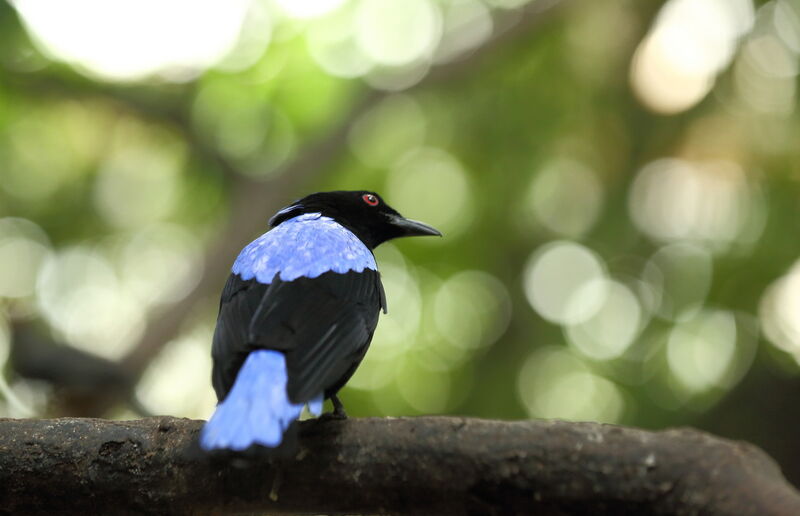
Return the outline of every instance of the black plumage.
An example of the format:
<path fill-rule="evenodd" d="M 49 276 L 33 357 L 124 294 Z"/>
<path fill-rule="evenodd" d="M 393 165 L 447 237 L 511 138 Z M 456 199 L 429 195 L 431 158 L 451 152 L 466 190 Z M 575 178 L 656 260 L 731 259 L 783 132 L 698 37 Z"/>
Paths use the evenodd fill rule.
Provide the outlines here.
<path fill-rule="evenodd" d="M 212 381 L 219 400 L 223 400 L 230 389 L 247 354 L 256 349 L 274 349 L 286 353 L 289 381 L 287 387 L 290 400 L 296 403 L 307 401 L 320 392 L 327 398 L 336 394 L 354 372 L 367 350 L 378 322 L 379 309 L 386 309 L 385 296 L 378 272 L 366 269 L 362 272 L 350 271 L 344 274 L 329 272 L 315 278 L 301 278 L 287 282 L 276 278 L 268 286 L 253 279 L 244 281 L 237 274 L 231 274 L 223 292 L 212 349 L 214 364 Z"/>

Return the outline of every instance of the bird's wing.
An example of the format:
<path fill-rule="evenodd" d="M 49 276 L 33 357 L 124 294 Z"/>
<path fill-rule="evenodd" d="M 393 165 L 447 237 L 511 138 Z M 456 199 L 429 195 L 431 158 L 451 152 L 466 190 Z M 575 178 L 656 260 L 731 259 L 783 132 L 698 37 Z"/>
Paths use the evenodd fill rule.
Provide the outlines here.
<path fill-rule="evenodd" d="M 360 272 L 351 271 L 346 273 L 327 272 L 315 278 L 300 277 L 292 281 L 283 281 L 277 276 L 267 285 L 231 275 L 223 293 L 212 352 L 215 361 L 213 382 L 219 398 L 224 399 L 248 353 L 255 349 L 276 349 L 286 353 L 289 380 L 287 387 L 290 399 L 295 402 L 305 402 L 322 393 L 334 393 L 347 379 L 365 353 L 377 323 L 379 309 L 384 306 L 382 288 L 377 271 L 366 269 Z"/>
<path fill-rule="evenodd" d="M 236 378 L 237 373 L 242 366 L 250 350 L 248 343 L 248 330 L 251 319 L 269 286 L 254 279 L 244 280 L 237 274 L 230 274 L 221 296 L 218 318 L 213 338 L 212 351 L 213 364 L 212 381 L 217 397 L 220 402 L 226 397 Z"/>

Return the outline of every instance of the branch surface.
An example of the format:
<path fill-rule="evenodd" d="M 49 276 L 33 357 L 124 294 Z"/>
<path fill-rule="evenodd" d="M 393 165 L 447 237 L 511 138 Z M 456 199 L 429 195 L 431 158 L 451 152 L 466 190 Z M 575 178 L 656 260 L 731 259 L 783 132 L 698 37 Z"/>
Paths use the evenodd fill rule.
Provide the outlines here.
<path fill-rule="evenodd" d="M 725 440 L 689 428 L 654 432 L 609 425 L 547 421 L 506 422 L 446 417 L 328 420 L 313 420 L 300 423 L 298 457 L 289 459 L 210 457 L 197 450 L 196 438 L 203 421 L 163 417 L 129 421 L 70 418 L 46 420 L 0 419 L 0 514 L 107 514 L 128 513 L 215 514 L 261 510 L 269 513 L 382 514 L 678 514 L 800 515 L 800 494 L 785 481 L 774 461 L 753 445 Z"/>

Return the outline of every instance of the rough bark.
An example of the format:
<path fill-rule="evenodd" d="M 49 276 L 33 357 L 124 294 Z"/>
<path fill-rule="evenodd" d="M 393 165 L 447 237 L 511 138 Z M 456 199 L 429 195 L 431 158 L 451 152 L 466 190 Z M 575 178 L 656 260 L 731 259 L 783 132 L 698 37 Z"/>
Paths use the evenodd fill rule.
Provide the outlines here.
<path fill-rule="evenodd" d="M 164 513 L 220 514 L 229 512 L 386 514 L 685 514 L 800 515 L 800 496 L 783 478 L 775 462 L 751 444 L 724 440 L 689 428 L 655 432 L 600 424 L 551 421 L 504 422 L 459 418 L 432 417 L 388 419 L 313 420 L 301 423 L 298 456 L 290 459 L 210 457 L 201 453 L 194 443 L 202 421 L 164 417 L 125 421 L 70 418 L 50 420 L 0 420 L 0 512 L 12 514 L 50 513 L 67 514 Z"/>

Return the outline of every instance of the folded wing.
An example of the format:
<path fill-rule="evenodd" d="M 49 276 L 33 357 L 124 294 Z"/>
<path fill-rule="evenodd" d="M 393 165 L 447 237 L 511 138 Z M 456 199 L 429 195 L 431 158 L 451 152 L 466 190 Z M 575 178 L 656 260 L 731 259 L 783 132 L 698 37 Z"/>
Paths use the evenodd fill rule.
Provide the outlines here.
<path fill-rule="evenodd" d="M 271 349 L 285 352 L 288 374 L 287 390 L 291 401 L 295 403 L 308 402 L 320 394 L 332 395 L 348 380 L 363 357 L 374 333 L 380 308 L 385 306 L 383 291 L 377 271 L 366 269 L 360 272 L 350 271 L 345 273 L 327 272 L 314 278 L 301 277 L 291 281 L 282 281 L 277 274 L 269 284 L 260 283 L 256 279 L 244 280 L 234 273 L 230 276 L 223 292 L 212 352 L 214 360 L 213 384 L 220 401 L 227 396 L 239 370 L 250 352 L 257 349 Z"/>

